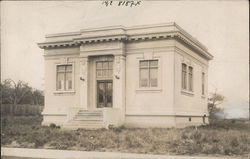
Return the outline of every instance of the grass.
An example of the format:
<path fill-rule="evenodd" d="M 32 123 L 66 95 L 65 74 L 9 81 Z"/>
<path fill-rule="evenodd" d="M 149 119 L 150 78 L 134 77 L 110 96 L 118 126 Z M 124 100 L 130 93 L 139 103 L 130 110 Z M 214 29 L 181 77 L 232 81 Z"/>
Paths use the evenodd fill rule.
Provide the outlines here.
<path fill-rule="evenodd" d="M 2 130 L 1 135 L 2 139 L 1 144 L 2 146 L 11 147 L 36 148 L 64 149 L 71 150 L 98 151 L 114 151 L 136 153 L 164 154 L 177 155 L 181 155 L 185 154 L 192 155 L 218 155 L 245 156 L 250 152 L 249 149 L 250 141 L 248 124 L 242 121 L 234 120 L 212 120 L 210 125 L 198 127 L 199 128 L 189 127 L 184 129 L 166 128 L 126 128 L 122 127 L 118 128 L 113 128 L 109 130 L 104 129 L 92 130 L 86 130 L 82 129 L 71 131 L 62 130 L 55 126 L 48 127 L 39 125 L 43 119 L 39 116 L 35 117 L 31 116 L 29 117 L 2 117 Z"/>

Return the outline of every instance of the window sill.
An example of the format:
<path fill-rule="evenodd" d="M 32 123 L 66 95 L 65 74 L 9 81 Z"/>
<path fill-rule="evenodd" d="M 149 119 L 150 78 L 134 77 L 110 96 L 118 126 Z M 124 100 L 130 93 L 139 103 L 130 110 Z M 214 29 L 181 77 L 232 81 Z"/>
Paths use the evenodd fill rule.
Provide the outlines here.
<path fill-rule="evenodd" d="M 54 94 L 74 94 L 76 92 L 74 90 L 66 91 L 60 90 L 62 91 L 54 91 Z"/>
<path fill-rule="evenodd" d="M 186 90 L 181 90 L 181 94 L 190 96 L 194 96 L 194 92 Z"/>
<path fill-rule="evenodd" d="M 160 92 L 163 90 L 160 88 L 138 88 L 137 87 L 136 92 L 151 92 L 149 93 L 154 92 Z"/>

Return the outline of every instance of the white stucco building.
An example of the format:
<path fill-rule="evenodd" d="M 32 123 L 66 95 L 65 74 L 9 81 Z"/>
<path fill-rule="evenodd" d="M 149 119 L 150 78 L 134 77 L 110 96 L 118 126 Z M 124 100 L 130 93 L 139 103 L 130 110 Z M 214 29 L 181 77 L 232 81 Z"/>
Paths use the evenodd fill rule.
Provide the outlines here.
<path fill-rule="evenodd" d="M 127 27 L 120 26 L 100 28 L 86 29 L 76 32 L 48 35 L 47 34 L 45 42 L 39 43 L 39 47 L 44 49 L 45 67 L 45 107 L 43 113 L 43 124 L 47 124 L 54 123 L 65 128 L 95 128 L 108 127 L 109 125 L 118 126 L 122 125 L 134 127 L 181 127 L 189 125 L 198 125 L 207 122 L 208 113 L 207 110 L 207 89 L 208 63 L 213 57 L 202 44 L 182 29 L 175 23 L 166 23 L 168 24 Z"/>

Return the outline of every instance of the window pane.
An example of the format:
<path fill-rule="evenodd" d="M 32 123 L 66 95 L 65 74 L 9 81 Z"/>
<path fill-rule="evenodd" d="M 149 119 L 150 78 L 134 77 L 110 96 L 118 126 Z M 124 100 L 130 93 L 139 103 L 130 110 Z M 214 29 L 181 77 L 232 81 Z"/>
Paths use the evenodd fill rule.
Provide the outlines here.
<path fill-rule="evenodd" d="M 193 74 L 193 68 L 191 67 L 189 67 L 189 74 Z"/>
<path fill-rule="evenodd" d="M 72 65 L 67 65 L 66 67 L 66 71 L 72 71 Z"/>
<path fill-rule="evenodd" d="M 186 64 L 182 64 L 182 89 L 187 89 L 187 76 L 186 78 L 187 74 L 187 65 Z"/>
<path fill-rule="evenodd" d="M 101 72 L 103 72 L 102 76 L 103 75 L 102 77 L 107 77 L 108 75 L 108 70 L 104 70 Z"/>
<path fill-rule="evenodd" d="M 113 70 L 108 70 L 108 77 L 112 77 L 113 75 Z"/>
<path fill-rule="evenodd" d="M 71 90 L 72 88 L 72 80 L 68 81 L 68 89 Z"/>
<path fill-rule="evenodd" d="M 107 107 L 111 107 L 112 105 L 112 83 L 106 83 L 107 88 L 106 92 L 107 100 Z"/>
<path fill-rule="evenodd" d="M 192 91 L 193 89 L 193 68 L 191 67 L 189 67 L 189 91 Z"/>
<path fill-rule="evenodd" d="M 102 62 L 97 62 L 97 69 L 102 69 Z"/>
<path fill-rule="evenodd" d="M 97 77 L 102 77 L 102 70 L 98 70 L 96 71 L 97 73 Z"/>
<path fill-rule="evenodd" d="M 103 62 L 103 69 L 108 69 L 108 62 Z"/>
<path fill-rule="evenodd" d="M 140 67 L 148 67 L 148 61 L 140 61 Z"/>
<path fill-rule="evenodd" d="M 151 68 L 150 71 L 150 86 L 153 87 L 157 87 L 157 85 L 158 83 L 157 84 L 158 80 L 157 81 L 158 76 L 157 78 L 158 73 L 158 69 L 156 68 Z"/>
<path fill-rule="evenodd" d="M 140 69 L 140 87 L 147 87 L 149 82 L 149 70 L 147 69 Z"/>
<path fill-rule="evenodd" d="M 72 89 L 72 73 L 70 72 L 69 74 L 67 71 L 66 76 L 66 88 L 67 90 Z"/>
<path fill-rule="evenodd" d="M 109 62 L 109 66 L 108 67 L 109 69 L 113 69 L 113 62 Z"/>
<path fill-rule="evenodd" d="M 57 90 L 61 90 L 64 89 L 64 73 L 57 73 Z"/>
<path fill-rule="evenodd" d="M 157 67 L 158 65 L 158 60 L 154 60 L 150 61 L 150 67 Z"/>
<path fill-rule="evenodd" d="M 99 90 L 98 95 L 98 102 L 99 104 L 104 103 L 104 94 L 105 96 L 104 91 L 105 93 L 104 87 L 104 83 L 99 83 L 98 86 L 98 92 Z"/>
<path fill-rule="evenodd" d="M 191 73 L 189 76 L 189 91 L 192 91 L 193 89 L 193 84 L 192 80 L 193 80 Z"/>
<path fill-rule="evenodd" d="M 184 76 L 185 76 L 183 71 L 182 73 L 182 88 L 185 89 L 185 80 Z"/>
<path fill-rule="evenodd" d="M 65 70 L 65 66 L 57 66 L 57 72 L 64 72 Z"/>

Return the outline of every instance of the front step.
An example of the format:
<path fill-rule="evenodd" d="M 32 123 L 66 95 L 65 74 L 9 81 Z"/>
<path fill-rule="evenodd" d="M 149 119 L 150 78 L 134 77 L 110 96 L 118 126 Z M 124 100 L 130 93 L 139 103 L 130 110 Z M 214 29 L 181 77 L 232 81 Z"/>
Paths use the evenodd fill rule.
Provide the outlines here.
<path fill-rule="evenodd" d="M 80 110 L 77 114 L 73 119 L 73 120 L 80 121 L 103 121 L 103 112 L 100 110 Z"/>
<path fill-rule="evenodd" d="M 73 120 L 69 121 L 70 122 L 64 124 L 63 127 L 67 129 L 76 129 L 80 128 L 87 129 L 94 129 L 105 128 L 105 125 L 103 121 L 103 114 L 102 110 L 80 110 L 73 118 Z"/>

